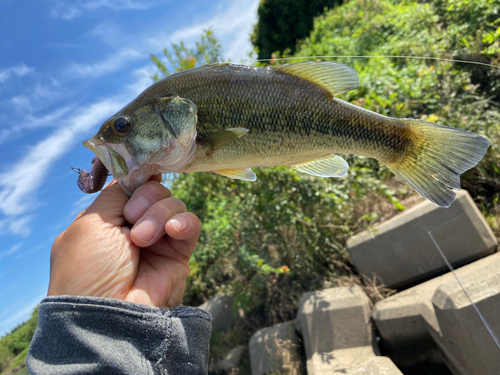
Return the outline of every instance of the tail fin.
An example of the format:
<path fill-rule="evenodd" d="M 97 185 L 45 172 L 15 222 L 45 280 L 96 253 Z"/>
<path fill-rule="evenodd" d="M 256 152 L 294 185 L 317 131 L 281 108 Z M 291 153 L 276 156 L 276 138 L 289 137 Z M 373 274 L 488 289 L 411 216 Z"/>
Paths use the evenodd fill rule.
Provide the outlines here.
<path fill-rule="evenodd" d="M 400 119 L 404 124 L 413 130 L 412 144 L 401 161 L 386 164 L 391 170 L 425 198 L 442 207 L 449 207 L 454 200 L 455 194 L 452 189 L 460 191 L 460 175 L 477 164 L 482 159 L 490 144 L 488 140 L 472 132 L 435 124 L 420 120 L 408 119 Z"/>

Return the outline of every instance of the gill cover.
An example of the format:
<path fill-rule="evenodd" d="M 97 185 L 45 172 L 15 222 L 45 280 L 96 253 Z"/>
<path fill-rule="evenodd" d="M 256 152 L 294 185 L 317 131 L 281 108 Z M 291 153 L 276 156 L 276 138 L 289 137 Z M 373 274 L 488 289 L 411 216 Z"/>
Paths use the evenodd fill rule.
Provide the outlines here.
<path fill-rule="evenodd" d="M 97 134 L 84 142 L 84 146 L 94 151 L 99 158 L 128 195 L 132 194 L 135 189 L 149 180 L 152 175 L 160 173 L 175 172 L 189 163 L 192 159 L 196 150 L 196 136 L 197 108 L 191 101 L 178 97 L 150 98 L 146 102 L 142 100 L 139 106 L 132 106 L 133 102 L 103 124 Z"/>

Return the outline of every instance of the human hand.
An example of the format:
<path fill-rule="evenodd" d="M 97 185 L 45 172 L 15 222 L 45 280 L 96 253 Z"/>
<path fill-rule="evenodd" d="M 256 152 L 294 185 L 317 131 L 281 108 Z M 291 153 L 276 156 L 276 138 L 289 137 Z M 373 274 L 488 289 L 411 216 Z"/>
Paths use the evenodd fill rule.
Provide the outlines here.
<path fill-rule="evenodd" d="M 185 290 L 185 280 L 189 275 L 189 260 L 197 243 L 200 232 L 200 221 L 194 214 L 186 212 L 186 207 L 180 200 L 171 197 L 170 191 L 159 183 L 161 176 L 157 175 L 150 181 L 138 188 L 129 199 L 115 180 L 111 182 L 88 208 L 80 213 L 72 224 L 57 237 L 52 248 L 50 280 L 48 295 L 73 295 L 112 298 L 159 307 L 171 307 L 180 305 Z"/>

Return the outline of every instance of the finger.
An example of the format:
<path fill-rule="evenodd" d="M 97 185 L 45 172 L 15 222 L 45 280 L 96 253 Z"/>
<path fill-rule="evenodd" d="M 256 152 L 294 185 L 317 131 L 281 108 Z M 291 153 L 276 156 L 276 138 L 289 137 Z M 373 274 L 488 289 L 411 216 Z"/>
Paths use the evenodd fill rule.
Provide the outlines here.
<path fill-rule="evenodd" d="M 189 260 L 192 255 L 198 241 L 201 229 L 201 224 L 197 216 L 191 213 L 182 213 L 172 217 L 165 225 L 167 236 L 164 236 L 152 245 L 143 251 L 159 256 L 159 260 L 168 261 L 175 260 L 184 266 L 186 270 L 186 278 L 189 274 Z"/>
<path fill-rule="evenodd" d="M 154 175 L 150 177 L 150 181 L 151 180 L 157 181 L 161 183 L 162 181 L 162 174 L 156 174 L 158 175 Z"/>
<path fill-rule="evenodd" d="M 156 180 L 151 180 L 146 183 L 135 190 L 132 196 L 123 209 L 124 216 L 129 223 L 134 224 L 145 214 L 147 210 L 157 202 L 170 197 L 172 192 Z M 161 179 L 161 175 L 158 175 Z"/>
<path fill-rule="evenodd" d="M 197 216 L 192 213 L 182 213 L 172 217 L 170 220 L 168 220 L 165 226 L 167 236 L 163 237 L 151 246 L 147 248 L 147 251 L 160 256 L 166 256 L 188 264 L 189 260 L 198 241 L 201 228 L 201 223 Z"/>
<path fill-rule="evenodd" d="M 165 233 L 165 224 L 170 218 L 178 214 L 186 211 L 186 207 L 183 202 L 175 198 L 170 197 L 157 202 L 150 207 L 133 227 L 131 231 L 131 239 L 138 247 L 148 247 L 160 239 Z"/>
<path fill-rule="evenodd" d="M 174 239 L 179 240 L 189 240 L 200 235 L 201 225 L 200 221 L 196 215 L 190 212 L 187 212 L 176 215 L 172 217 L 166 222 L 165 229 L 168 236 Z"/>
<path fill-rule="evenodd" d="M 173 259 L 183 266 L 187 272 L 186 278 L 189 274 L 189 262 L 190 256 L 185 255 L 182 253 L 177 251 L 170 245 L 168 236 L 163 236 L 157 241 L 149 247 L 142 250 L 143 254 L 146 253 L 150 253 L 157 256 L 156 260 L 155 269 L 162 269 L 161 264 L 171 263 Z"/>
<path fill-rule="evenodd" d="M 176 250 L 181 252 L 186 256 L 190 257 L 198 241 L 201 229 L 201 223 L 197 216 L 192 213 L 186 212 L 188 213 L 182 213 L 173 217 L 166 222 L 165 229 L 166 233 L 170 238 L 169 242 L 176 245 Z"/>

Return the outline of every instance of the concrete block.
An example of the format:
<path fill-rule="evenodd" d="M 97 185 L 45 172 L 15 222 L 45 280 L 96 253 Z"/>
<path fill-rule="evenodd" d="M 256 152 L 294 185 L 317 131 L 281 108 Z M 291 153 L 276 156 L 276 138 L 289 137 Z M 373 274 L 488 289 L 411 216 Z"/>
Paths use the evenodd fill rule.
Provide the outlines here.
<path fill-rule="evenodd" d="M 227 373 L 236 368 L 240 365 L 242 355 L 247 348 L 245 345 L 240 345 L 230 350 L 226 357 L 216 363 L 210 363 L 209 368 L 209 372 L 221 373 Z"/>
<path fill-rule="evenodd" d="M 333 288 L 304 294 L 300 299 L 297 320 L 301 330 L 307 359 L 307 371 L 308 375 L 319 374 L 345 373 L 348 369 L 363 363 L 378 353 L 378 348 L 375 342 L 370 321 L 370 301 L 359 286 Z"/>
<path fill-rule="evenodd" d="M 496 369 L 500 368 L 498 351 L 482 325 L 452 274 L 447 273 L 392 296 L 375 304 L 372 314 L 378 330 L 389 350 L 391 358 L 401 368 L 413 367 L 423 362 L 436 364 L 445 363 L 456 374 L 485 374 L 489 372 L 479 372 L 480 366 L 477 361 L 485 362 L 484 355 L 488 358 L 487 363 L 494 365 Z M 500 279 L 500 252 L 455 270 L 457 275 L 494 329 L 500 336 Z M 464 369 L 475 368 L 473 372 Z M 482 352 L 476 356 L 475 351 Z M 490 369 L 491 374 L 496 373 Z"/>
<path fill-rule="evenodd" d="M 436 343 L 444 354 L 445 362 L 455 374 L 482 375 L 500 373 L 500 351 L 491 337 L 469 300 L 456 280 L 452 280 L 438 287 L 433 296 L 432 301 L 439 326 L 440 332 L 432 332 Z M 459 279 L 497 337 L 500 337 L 500 260 L 489 264 L 481 269 L 470 272 Z"/>
<path fill-rule="evenodd" d="M 404 375 L 393 362 L 387 357 L 374 357 L 367 362 L 355 368 L 348 372 L 348 375 Z"/>
<path fill-rule="evenodd" d="M 234 296 L 220 295 L 212 299 L 199 306 L 199 308 L 204 310 L 208 312 L 212 315 L 212 325 L 213 329 L 225 329 L 230 328 L 235 326 L 237 322 L 237 317 L 234 316 L 233 312 L 234 300 Z"/>
<path fill-rule="evenodd" d="M 299 346 L 298 339 L 296 335 L 293 322 L 287 322 L 259 330 L 251 338 L 249 342 L 249 346 L 251 369 L 252 375 L 259 375 L 279 372 L 280 373 L 288 373 L 288 369 L 292 367 L 297 366 L 296 362 L 300 361 Z"/>
<path fill-rule="evenodd" d="M 455 202 L 448 208 L 441 208 L 428 201 L 420 203 L 406 211 L 379 225 L 373 230 L 360 233 L 347 240 L 347 249 L 358 271 L 371 278 L 375 274 L 381 278 L 384 284 L 392 288 L 400 288 L 447 272 L 447 268 L 430 237 L 427 232 L 431 230 L 434 237 L 452 265 L 456 268 L 491 254 L 496 250 L 497 240 L 468 193 L 462 190 L 458 192 Z"/>

